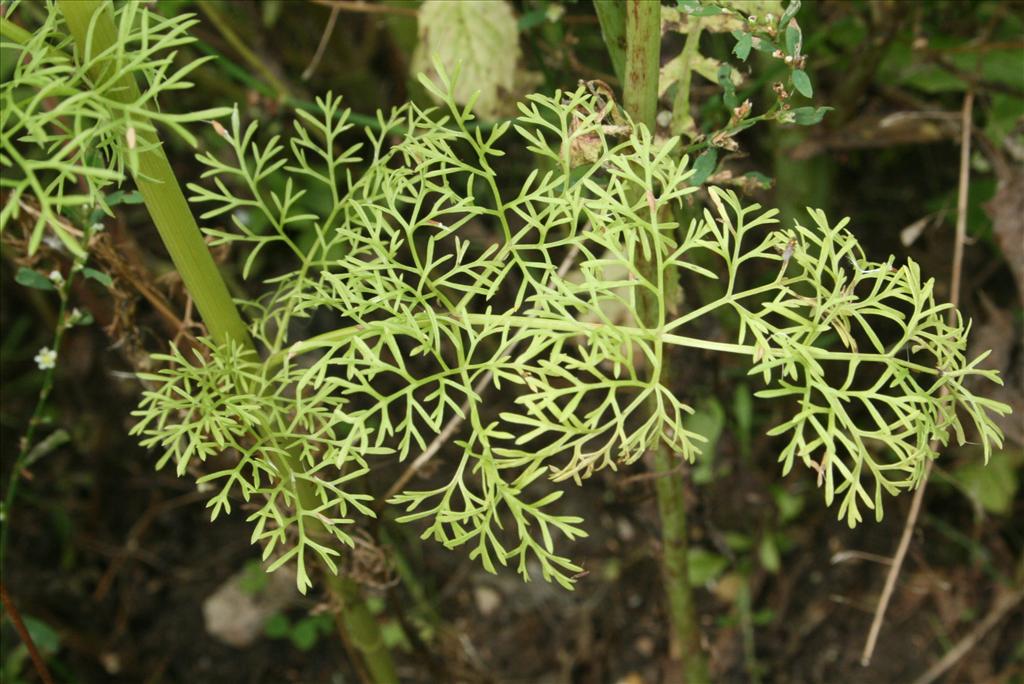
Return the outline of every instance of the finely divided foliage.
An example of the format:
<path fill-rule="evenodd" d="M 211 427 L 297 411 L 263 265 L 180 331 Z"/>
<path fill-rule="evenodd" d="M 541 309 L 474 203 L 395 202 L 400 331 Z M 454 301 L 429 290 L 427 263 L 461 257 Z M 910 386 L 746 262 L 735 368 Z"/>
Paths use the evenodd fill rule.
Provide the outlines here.
<path fill-rule="evenodd" d="M 128 170 L 137 171 L 139 148 L 156 122 L 168 127 L 194 145 L 196 140 L 182 124 L 210 119 L 227 113 L 216 109 L 179 114 L 159 111 L 156 98 L 176 90 L 192 87 L 186 76 L 210 58 L 196 59 L 182 66 L 175 65 L 175 49 L 194 41 L 187 31 L 198 21 L 190 13 L 166 19 L 153 14 L 140 3 L 124 3 L 117 12 L 118 44 L 98 52 L 87 45 L 82 55 L 73 58 L 74 42 L 59 12 L 49 6 L 42 26 L 32 33 L 25 45 L 4 44 L 18 56 L 12 56 L 13 71 L 0 86 L 0 185 L 6 195 L 0 211 L 0 230 L 26 210 L 35 219 L 28 249 L 34 253 L 49 226 L 71 252 L 80 256 L 85 248 L 61 216 L 97 204 L 110 215 L 102 189 L 124 181 Z M 138 101 L 127 101 L 116 85 L 129 77 L 145 86 Z M 99 70 L 110 76 L 99 81 L 89 76 Z M 5 10 L 12 15 L 20 3 L 14 2 Z"/>
<path fill-rule="evenodd" d="M 271 292 L 253 305 L 253 335 L 265 349 L 260 361 L 227 344 L 191 360 L 175 352 L 161 371 L 150 374 L 134 431 L 182 473 L 195 468 L 213 489 L 212 515 L 230 511 L 234 498 L 255 503 L 253 539 L 280 563 L 297 561 L 300 587 L 307 588 L 310 553 L 335 568 L 337 548 L 307 531 L 315 519 L 346 545 L 355 515 L 373 515 L 358 479 L 377 464 L 418 454 L 468 399 L 465 430 L 445 456 L 437 488 L 405 490 L 389 502 L 404 509 L 403 521 L 423 521 L 424 535 L 452 548 L 463 546 L 490 571 L 512 562 L 525 579 L 534 571 L 569 588 L 579 567 L 556 551 L 556 539 L 582 537 L 581 519 L 558 511 L 564 483 L 635 461 L 660 440 L 688 460 L 698 452 L 700 437 L 685 427 L 690 408 L 659 379 L 669 346 L 741 354 L 765 383 L 764 398 L 791 397 L 795 416 L 771 432 L 791 436 L 779 459 L 787 473 L 797 461 L 816 470 L 827 501 L 839 498 L 839 515 L 854 525 L 867 507 L 882 515 L 882 492 L 895 493 L 918 483 L 932 440 L 966 439 L 960 416 L 968 416 L 987 454 L 1002 438 L 988 416 L 1007 407 L 971 394 L 964 381 L 973 374 L 999 380 L 964 357 L 967 328 L 948 324 L 917 264 L 868 263 L 852 235 L 814 210 L 809 225 L 775 229 L 775 211 L 742 205 L 732 192 L 709 188 L 716 213 L 680 226 L 671 217 L 693 187 L 676 139 L 657 143 L 642 126 L 619 138 L 607 136 L 606 107 L 584 90 L 529 97 L 518 120 L 484 132 L 453 99 L 451 81 L 441 74 L 441 86 L 423 80 L 446 105 L 444 113 L 405 105 L 365 132 L 368 144 L 343 149 L 339 141 L 350 126 L 337 98 L 325 96 L 319 117 L 299 111 L 288 154 L 278 138 L 258 144 L 255 123 L 244 127 L 235 113 L 228 134 L 234 159 L 202 155 L 207 184 L 190 186 L 206 220 L 229 214 L 235 229 L 208 231 L 218 242 L 251 245 L 246 273 L 256 253 L 276 243 L 295 254 L 296 268 L 269 281 Z M 503 154 L 498 145 L 511 126 L 542 161 L 514 196 L 502 195 L 493 162 Z M 679 315 L 666 297 L 679 269 L 725 283 L 720 298 Z M 686 336 L 702 318 L 734 323 L 735 339 L 725 341 Z M 319 184 L 332 198 L 328 216 L 301 213 L 302 193 Z M 646 289 L 660 301 L 657 321 L 640 327 L 634 301 Z M 472 388 L 488 372 L 506 410 L 497 411 Z M 294 332 L 314 318 L 337 328 L 302 340 Z M 481 222 L 498 228 L 494 243 L 466 237 Z M 315 498 L 300 499 L 293 485 L 299 478 L 315 484 Z M 640 255 L 657 263 L 652 280 L 636 269 Z M 575 275 L 559 273 L 559 263 L 576 253 Z M 255 232 L 246 221 L 259 212 L 270 229 Z M 576 150 L 585 142 L 593 163 L 579 164 Z"/>

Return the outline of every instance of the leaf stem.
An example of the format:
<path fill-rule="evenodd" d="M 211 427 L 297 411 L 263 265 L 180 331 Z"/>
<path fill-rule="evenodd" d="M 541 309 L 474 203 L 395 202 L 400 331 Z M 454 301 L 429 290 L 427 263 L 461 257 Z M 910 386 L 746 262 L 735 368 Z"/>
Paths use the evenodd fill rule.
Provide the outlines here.
<path fill-rule="evenodd" d="M 420 314 L 410 318 L 425 329 L 432 327 L 439 321 L 446 321 L 477 326 L 491 326 L 505 324 L 532 329 L 540 329 L 570 333 L 584 334 L 588 331 L 597 331 L 609 326 L 601 322 L 539 318 L 528 315 L 472 313 L 458 315 L 435 315 Z M 373 330 L 384 332 L 389 328 L 402 329 L 410 319 L 400 321 L 383 321 L 373 324 L 358 324 L 325 332 L 297 343 L 268 357 L 265 363 L 273 368 L 281 364 L 286 358 L 300 355 L 321 348 L 332 347 L 362 333 Z M 755 348 L 751 345 L 736 344 L 667 333 L 660 329 L 615 325 L 615 331 L 635 340 L 663 341 L 676 346 L 747 355 L 754 354 Z M 821 351 L 826 354 L 831 354 L 825 350 Z"/>
<path fill-rule="evenodd" d="M 699 133 L 694 120 L 690 112 L 690 93 L 693 69 L 693 61 L 697 53 L 702 27 L 700 18 L 692 17 L 689 31 L 681 55 L 679 66 L 678 84 L 673 104 L 673 114 L 671 124 L 671 131 L 673 135 L 686 135 L 692 139 Z"/>

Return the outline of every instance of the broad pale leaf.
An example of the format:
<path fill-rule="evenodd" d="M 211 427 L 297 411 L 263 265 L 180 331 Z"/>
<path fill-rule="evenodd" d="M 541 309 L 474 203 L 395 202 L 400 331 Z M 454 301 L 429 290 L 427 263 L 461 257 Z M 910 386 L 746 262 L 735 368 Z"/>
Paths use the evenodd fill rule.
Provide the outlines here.
<path fill-rule="evenodd" d="M 520 56 L 517 23 L 510 4 L 504 0 L 426 0 L 419 9 L 419 41 L 413 57 L 412 72 L 422 72 L 435 81 L 439 80 L 433 65 L 435 59 L 448 74 L 460 73 L 453 86 L 456 103 L 464 105 L 479 91 L 473 110 L 480 118 L 495 119 L 503 112 L 506 94 L 515 91 L 516 66 Z"/>

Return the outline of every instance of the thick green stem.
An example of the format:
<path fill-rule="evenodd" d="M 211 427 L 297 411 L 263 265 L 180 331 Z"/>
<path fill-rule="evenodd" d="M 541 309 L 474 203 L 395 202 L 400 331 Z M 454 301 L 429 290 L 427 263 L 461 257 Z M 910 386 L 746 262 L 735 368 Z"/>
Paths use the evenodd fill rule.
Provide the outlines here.
<path fill-rule="evenodd" d="M 616 77 L 623 83 L 625 76 L 626 29 L 624 5 L 620 0 L 595 0 L 594 5 L 600 25 L 603 39 L 607 47 Z"/>
<path fill-rule="evenodd" d="M 218 342 L 235 340 L 256 355 L 255 347 L 201 234 L 156 133 L 137 131 L 135 143 L 139 162 L 134 178 L 161 238 L 213 338 Z M 387 684 L 398 681 L 390 655 L 385 647 L 379 626 L 362 597 L 358 587 L 351 580 L 337 577 L 325 568 L 328 589 L 343 609 L 338 621 L 344 641 L 355 644 L 375 682 Z M 98 55 L 116 45 L 118 35 L 111 4 L 96 0 L 58 0 L 80 55 Z M 140 96 L 138 85 L 130 76 L 123 76 L 110 93 L 124 103 L 138 102 Z M 297 498 L 308 509 L 316 508 L 319 500 L 306 479 L 292 478 Z M 295 458 L 279 454 L 275 458 L 282 473 L 293 472 L 303 466 Z M 92 77 L 99 83 L 111 75 L 106 64 L 97 63 Z M 311 519 L 311 535 L 329 539 L 327 530 Z"/>
<path fill-rule="evenodd" d="M 326 573 L 326 583 L 331 594 L 340 604 L 336 617 L 338 628 L 349 647 L 355 649 L 361 656 L 369 676 L 369 681 L 375 684 L 395 684 L 399 681 L 395 671 L 390 651 L 383 639 L 383 634 L 376 618 L 369 608 L 362 594 L 361 588 L 350 578 Z"/>
<path fill-rule="evenodd" d="M 700 633 L 688 573 L 688 556 L 687 515 L 684 494 L 684 482 L 677 472 L 679 457 L 662 440 L 654 450 L 655 485 L 659 512 L 662 524 L 663 564 L 668 602 L 668 613 L 672 629 L 671 656 L 680 661 L 685 681 L 691 684 L 702 684 L 707 681 L 707 671 L 700 645 Z M 641 0 L 626 0 L 626 26 L 627 44 L 623 98 L 626 110 L 637 124 L 654 131 L 656 114 L 660 45 L 660 3 Z M 655 294 L 642 289 L 638 295 L 637 309 L 643 326 L 658 329 L 665 324 L 665 303 Z M 642 276 L 652 283 L 675 282 L 676 273 L 662 264 L 661 258 L 638 262 L 638 268 Z M 659 375 L 654 379 L 662 383 L 678 375 L 672 367 L 672 357 L 666 354 L 652 371 Z M 657 216 L 652 214 L 652 221 L 657 221 Z"/>
<path fill-rule="evenodd" d="M 660 3 L 643 0 L 626 0 L 626 36 L 627 44 L 623 90 L 624 107 L 635 123 L 641 124 L 653 131 L 656 123 L 660 44 L 661 37 L 660 24 Z"/>
<path fill-rule="evenodd" d="M 247 330 L 207 247 L 156 134 L 138 130 L 134 145 L 138 152 L 138 166 L 134 178 L 160 236 L 213 338 L 221 342 L 230 338 L 252 347 Z M 98 55 L 116 44 L 118 35 L 111 6 L 96 0 L 60 0 L 59 4 L 80 54 Z M 109 92 L 111 97 L 127 104 L 140 100 L 138 85 L 130 76 L 124 75 Z M 100 81 L 109 76 L 109 65 L 100 63 L 94 69 L 93 77 Z M 111 60 L 117 59 L 111 51 Z M 90 35 L 90 23 L 94 24 Z"/>

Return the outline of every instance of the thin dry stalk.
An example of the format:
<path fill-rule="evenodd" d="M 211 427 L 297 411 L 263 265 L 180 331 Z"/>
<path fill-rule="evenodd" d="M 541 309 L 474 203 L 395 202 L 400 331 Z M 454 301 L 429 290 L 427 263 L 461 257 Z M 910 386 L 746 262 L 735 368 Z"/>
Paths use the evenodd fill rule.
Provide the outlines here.
<path fill-rule="evenodd" d="M 364 13 L 389 14 L 416 17 L 418 13 L 416 7 L 406 7 L 389 5 L 372 2 L 368 2 L 365 0 L 309 0 L 314 4 L 320 5 L 343 11 Z"/>
<path fill-rule="evenodd" d="M 336 6 L 331 7 L 331 13 L 322 35 L 316 51 L 308 66 L 302 73 L 301 78 L 305 81 L 310 79 L 320 63 L 328 45 L 333 32 L 340 9 Z"/>
<path fill-rule="evenodd" d="M 959 305 L 963 255 L 966 241 L 967 206 L 969 184 L 971 136 L 974 92 L 967 91 L 962 110 L 961 145 L 956 232 L 952 269 L 950 301 L 953 305 L 949 312 L 951 321 L 957 315 L 956 311 Z M 866 667 L 870 664 L 880 631 L 916 525 L 933 462 L 928 459 L 920 484 L 915 492 L 900 540 L 879 599 L 861 658 L 861 665 Z M 932 442 L 932 450 L 937 449 L 937 442 Z"/>

